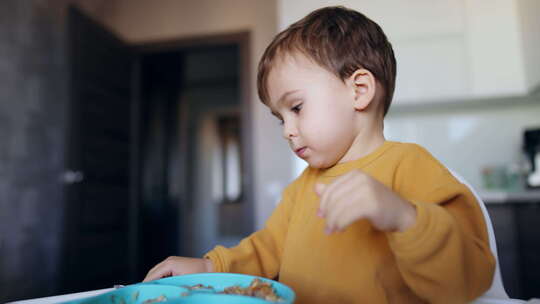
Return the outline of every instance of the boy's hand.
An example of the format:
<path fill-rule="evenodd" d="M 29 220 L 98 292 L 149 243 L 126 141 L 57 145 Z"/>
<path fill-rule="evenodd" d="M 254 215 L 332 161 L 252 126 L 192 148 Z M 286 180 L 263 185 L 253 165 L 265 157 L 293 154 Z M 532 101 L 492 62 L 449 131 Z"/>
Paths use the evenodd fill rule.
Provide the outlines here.
<path fill-rule="evenodd" d="M 213 265 L 210 259 L 193 258 L 189 258 L 183 257 L 171 256 L 155 266 L 150 270 L 143 281 L 146 282 L 166 277 L 187 274 L 194 273 L 209 272 L 213 272 Z"/>
<path fill-rule="evenodd" d="M 341 231 L 354 222 L 361 219 L 367 219 L 371 222 L 373 226 L 382 231 L 404 231 L 415 223 L 416 219 L 416 211 L 414 206 L 400 197 L 390 189 L 378 181 L 374 179 L 360 170 L 354 170 L 336 179 L 336 180 L 328 185 L 320 184 L 315 184 L 315 191 L 320 198 L 320 204 L 318 215 L 326 219 L 326 233 L 329 234 L 336 231 Z"/>

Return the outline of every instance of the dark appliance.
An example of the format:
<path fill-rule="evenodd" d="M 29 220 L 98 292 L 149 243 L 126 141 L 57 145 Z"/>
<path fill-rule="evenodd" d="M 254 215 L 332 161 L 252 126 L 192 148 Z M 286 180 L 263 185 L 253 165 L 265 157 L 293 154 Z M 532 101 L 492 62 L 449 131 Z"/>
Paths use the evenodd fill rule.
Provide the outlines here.
<path fill-rule="evenodd" d="M 528 164 L 530 168 L 527 178 L 527 183 L 526 183 L 529 188 L 540 188 L 540 128 L 535 128 L 533 129 L 527 129 L 524 131 L 523 142 L 523 148 L 525 153 L 527 157 Z"/>

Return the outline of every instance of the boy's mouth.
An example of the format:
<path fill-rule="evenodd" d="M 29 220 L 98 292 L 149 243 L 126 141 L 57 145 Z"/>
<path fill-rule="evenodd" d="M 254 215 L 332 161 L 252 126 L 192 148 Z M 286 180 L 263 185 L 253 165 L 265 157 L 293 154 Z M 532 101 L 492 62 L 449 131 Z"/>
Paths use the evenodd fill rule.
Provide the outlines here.
<path fill-rule="evenodd" d="M 303 147 L 296 149 L 295 152 L 296 153 L 298 157 L 302 158 L 304 154 L 306 149 L 308 148 L 306 147 Z"/>

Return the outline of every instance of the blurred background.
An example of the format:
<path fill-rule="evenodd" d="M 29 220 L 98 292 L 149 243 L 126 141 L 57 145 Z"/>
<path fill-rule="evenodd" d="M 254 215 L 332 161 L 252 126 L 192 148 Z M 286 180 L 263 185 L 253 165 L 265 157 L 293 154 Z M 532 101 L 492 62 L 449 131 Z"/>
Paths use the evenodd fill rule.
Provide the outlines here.
<path fill-rule="evenodd" d="M 419 143 L 472 184 L 488 206 L 495 228 L 503 279 L 508 293 L 515 298 L 540 297 L 540 104 L 540 0 L 455 1 L 441 0 L 392 1 L 388 0 L 329 1 L 241 0 L 0 0 L 0 303 L 139 282 L 153 265 L 171 255 L 200 256 L 217 244 L 230 246 L 262 226 L 279 200 L 282 189 L 307 166 L 293 155 L 281 135 L 280 125 L 257 99 L 255 78 L 258 59 L 275 34 L 311 11 L 327 5 L 343 5 L 359 10 L 381 25 L 394 47 L 398 64 L 397 84 L 394 102 L 385 124 L 386 139 Z"/>

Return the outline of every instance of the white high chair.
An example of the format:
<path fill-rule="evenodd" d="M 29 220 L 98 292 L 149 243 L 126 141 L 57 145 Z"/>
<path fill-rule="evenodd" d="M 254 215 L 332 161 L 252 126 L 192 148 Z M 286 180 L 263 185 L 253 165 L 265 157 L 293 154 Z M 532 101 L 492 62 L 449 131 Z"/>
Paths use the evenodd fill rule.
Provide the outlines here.
<path fill-rule="evenodd" d="M 514 299 L 509 298 L 504 288 L 500 270 L 500 267 L 498 258 L 495 234 L 489 214 L 484 203 L 478 194 L 470 184 L 454 171 L 448 168 L 449 172 L 460 182 L 468 187 L 475 197 L 482 211 L 487 228 L 490 248 L 496 260 L 496 267 L 491 287 L 480 297 L 473 301 L 474 304 L 505 304 L 526 303 L 522 300 Z"/>

